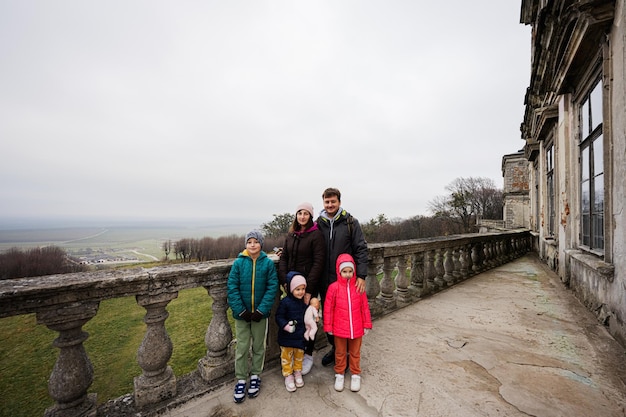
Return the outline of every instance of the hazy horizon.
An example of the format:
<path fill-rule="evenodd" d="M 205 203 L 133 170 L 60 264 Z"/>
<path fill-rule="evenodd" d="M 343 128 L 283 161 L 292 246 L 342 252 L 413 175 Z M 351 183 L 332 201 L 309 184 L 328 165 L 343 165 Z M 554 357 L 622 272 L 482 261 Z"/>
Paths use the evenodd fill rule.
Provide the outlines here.
<path fill-rule="evenodd" d="M 266 223 L 274 219 L 252 219 L 208 217 L 204 218 L 183 218 L 179 219 L 167 218 L 146 218 L 86 217 L 82 218 L 70 217 L 51 217 L 47 218 L 17 217 L 5 217 L 0 219 L 0 231 L 7 230 L 22 230 L 68 228 L 113 227 L 119 227 L 150 228 L 154 227 L 165 228 L 179 228 L 184 227 L 193 228 L 234 226 L 239 227 L 243 226 L 260 227 L 264 223 Z"/>

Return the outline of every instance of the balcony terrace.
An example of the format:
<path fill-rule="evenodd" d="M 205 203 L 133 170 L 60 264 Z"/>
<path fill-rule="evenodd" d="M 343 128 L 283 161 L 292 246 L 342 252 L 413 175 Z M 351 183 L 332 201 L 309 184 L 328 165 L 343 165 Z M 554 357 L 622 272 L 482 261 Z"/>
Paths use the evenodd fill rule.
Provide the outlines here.
<path fill-rule="evenodd" d="M 374 319 L 374 329 L 364 343 L 364 388 L 358 393 L 332 391 L 333 372 L 318 363 L 306 378 L 307 386 L 293 395 L 285 392 L 278 368 L 275 324 L 271 320 L 263 394 L 240 405 L 232 404 L 232 385 L 234 378 L 233 334 L 227 317 L 226 282 L 232 260 L 158 267 L 148 269 L 96 272 L 0 281 L 0 318 L 35 313 L 38 322 L 59 333 L 53 344 L 59 353 L 49 380 L 49 394 L 56 404 L 46 410 L 45 416 L 129 416 L 300 415 L 303 406 L 308 415 L 349 415 L 482 416 L 513 415 L 626 416 L 626 368 L 623 350 L 573 297 L 547 269 L 526 254 L 531 250 L 531 235 L 525 230 L 496 233 L 474 234 L 369 245 L 369 270 L 366 290 Z M 101 300 L 132 295 L 145 310 L 146 330 L 141 345 L 137 347 L 137 362 L 143 372 L 134 378 L 134 392 L 99 405 L 90 389 L 94 372 L 83 342 L 89 337 L 81 327 L 96 315 Z M 197 370 L 188 375 L 175 375 L 168 363 L 174 348 L 165 328 L 168 304 L 183 289 L 204 287 L 212 301 L 212 316 L 205 335 L 206 355 L 198 360 Z M 567 296 L 570 304 L 580 310 L 574 314 L 562 309 L 562 298 Z M 508 333 L 508 328 L 523 333 L 521 339 Z M 538 323 L 550 327 L 548 337 Z M 519 339 L 529 346 L 519 349 Z M 551 278 L 537 279 L 538 273 Z"/>

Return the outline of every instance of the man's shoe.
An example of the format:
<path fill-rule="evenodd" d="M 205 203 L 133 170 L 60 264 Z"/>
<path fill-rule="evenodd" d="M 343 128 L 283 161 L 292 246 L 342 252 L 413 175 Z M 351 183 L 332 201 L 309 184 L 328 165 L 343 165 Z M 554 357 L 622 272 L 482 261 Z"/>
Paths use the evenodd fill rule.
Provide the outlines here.
<path fill-rule="evenodd" d="M 311 371 L 314 361 L 312 356 L 307 354 L 305 354 L 303 361 L 302 375 L 306 375 L 307 374 Z"/>
<path fill-rule="evenodd" d="M 334 364 L 335 360 L 335 349 L 333 348 L 328 352 L 326 353 L 322 359 L 322 365 L 326 367 L 332 364 Z"/>

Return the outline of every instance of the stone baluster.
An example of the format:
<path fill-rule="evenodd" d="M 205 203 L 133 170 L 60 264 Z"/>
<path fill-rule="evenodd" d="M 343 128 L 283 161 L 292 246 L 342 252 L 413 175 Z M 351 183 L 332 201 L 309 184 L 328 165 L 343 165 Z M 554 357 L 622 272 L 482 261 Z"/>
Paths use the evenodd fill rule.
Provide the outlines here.
<path fill-rule="evenodd" d="M 373 256 L 371 260 L 368 261 L 368 275 L 366 281 L 366 292 L 371 313 L 373 317 L 379 317 L 382 313 L 382 307 L 376 302 L 381 291 L 381 287 L 377 277 L 380 264 L 383 262 L 383 258 L 379 256 Z"/>
<path fill-rule="evenodd" d="M 464 247 L 465 260 L 467 264 L 467 273 L 468 277 L 474 275 L 474 266 L 472 258 L 472 253 L 473 247 L 472 243 L 467 243 Z"/>
<path fill-rule="evenodd" d="M 446 282 L 443 278 L 444 271 L 442 249 L 436 249 L 435 252 L 434 263 L 434 267 L 435 275 L 434 282 L 438 290 L 442 289 L 446 286 Z"/>
<path fill-rule="evenodd" d="M 396 288 L 396 297 L 397 301 L 401 306 L 410 304 L 412 300 L 408 290 L 409 282 L 407 275 L 407 256 L 399 256 L 397 261 L 398 273 L 395 280 Z"/>
<path fill-rule="evenodd" d="M 496 238 L 493 242 L 492 250 L 493 266 L 496 267 L 500 265 L 501 264 L 500 249 L 500 239 Z"/>
<path fill-rule="evenodd" d="M 491 263 L 492 268 L 495 267 L 499 266 L 498 251 L 498 241 L 496 240 L 492 240 L 490 245 L 490 249 Z"/>
<path fill-rule="evenodd" d="M 467 246 L 461 246 L 459 249 L 459 265 L 460 279 L 463 280 L 467 278 L 469 274 L 468 271 L 469 264 L 468 259 L 471 261 L 471 258 L 468 257 L 467 248 Z"/>
<path fill-rule="evenodd" d="M 499 245 L 500 241 L 497 239 L 495 239 L 492 244 L 492 248 L 491 252 L 492 258 L 492 263 L 493 267 L 496 267 L 500 265 L 499 250 Z"/>
<path fill-rule="evenodd" d="M 428 293 L 434 293 L 437 289 L 435 285 L 434 278 L 436 274 L 434 264 L 434 251 L 430 250 L 424 253 L 424 272 L 426 280 L 427 285 L 427 289 L 426 289 Z"/>
<path fill-rule="evenodd" d="M 510 261 L 516 258 L 513 252 L 513 239 L 509 237 L 506 241 L 505 244 L 506 251 L 507 255 L 507 260 Z"/>
<path fill-rule="evenodd" d="M 521 256 L 525 254 L 529 251 L 531 247 L 530 244 L 530 240 L 528 236 L 526 237 L 521 237 L 519 238 L 520 242 L 520 251 L 519 256 Z"/>
<path fill-rule="evenodd" d="M 381 291 L 380 296 L 378 300 L 383 307 L 383 309 L 391 308 L 395 305 L 395 301 L 393 297 L 395 286 L 392 276 L 395 266 L 392 262 L 392 259 L 388 257 L 385 257 L 383 263 L 383 277 L 380 283 Z"/>
<path fill-rule="evenodd" d="M 482 268 L 481 266 L 482 264 L 481 259 L 482 251 L 482 247 L 481 242 L 477 242 L 472 246 L 471 253 L 472 265 L 472 269 L 476 275 L 477 274 L 480 273 Z"/>
<path fill-rule="evenodd" d="M 452 253 L 453 259 L 453 276 L 454 282 L 459 282 L 462 278 L 461 270 L 462 268 L 460 259 L 461 253 L 461 249 L 462 248 L 458 247 L 453 249 Z"/>
<path fill-rule="evenodd" d="M 499 265 L 504 265 L 507 261 L 507 256 L 506 252 L 505 243 L 506 243 L 504 239 L 500 238 L 499 240 L 498 251 L 498 255 Z"/>
<path fill-rule="evenodd" d="M 232 330 L 227 317 L 227 288 L 226 283 L 205 287 L 208 293 L 212 298 L 212 318 L 207 329 L 205 336 L 205 345 L 207 349 L 206 355 L 198 361 L 198 370 L 200 375 L 204 381 L 210 381 L 215 380 L 225 375 L 234 374 L 234 354 L 233 350 L 228 348 L 233 340 Z"/>
<path fill-rule="evenodd" d="M 176 378 L 170 366 L 167 364 L 172 355 L 173 345 L 165 327 L 165 321 L 169 315 L 166 308 L 170 301 L 178 297 L 178 292 L 156 294 L 154 295 L 140 295 L 136 296 L 137 303 L 146 309 L 144 320 L 147 326 L 146 332 L 137 354 L 137 361 L 142 370 L 142 375 L 134 378 L 134 394 L 136 406 L 140 408 L 157 403 L 165 399 L 173 397 L 176 393 Z"/>
<path fill-rule="evenodd" d="M 88 394 L 87 391 L 93 381 L 93 366 L 84 348 L 83 343 L 90 335 L 82 330 L 82 326 L 96 315 L 99 305 L 98 301 L 74 303 L 39 311 L 36 315 L 38 324 L 43 324 L 53 331 L 59 332 L 59 336 L 54 340 L 53 345 L 61 350 L 54 366 L 48 382 L 49 393 L 56 403 L 45 411 L 45 417 L 56 417 L 77 416 L 96 417 L 97 397 L 96 393 Z"/>
<path fill-rule="evenodd" d="M 492 263 L 491 252 L 492 242 L 490 241 L 486 241 L 483 245 L 483 263 L 484 269 L 489 269 L 492 267 Z"/>
<path fill-rule="evenodd" d="M 452 248 L 446 248 L 443 252 L 443 266 L 444 272 L 443 279 L 446 284 L 444 285 L 449 286 L 453 285 L 454 281 L 453 271 L 454 267 L 453 257 L 452 252 Z"/>
<path fill-rule="evenodd" d="M 426 293 L 427 289 L 426 287 L 424 265 L 424 252 L 417 252 L 412 255 L 411 262 L 411 280 L 410 284 L 409 289 L 410 294 L 418 298 L 423 297 Z"/>

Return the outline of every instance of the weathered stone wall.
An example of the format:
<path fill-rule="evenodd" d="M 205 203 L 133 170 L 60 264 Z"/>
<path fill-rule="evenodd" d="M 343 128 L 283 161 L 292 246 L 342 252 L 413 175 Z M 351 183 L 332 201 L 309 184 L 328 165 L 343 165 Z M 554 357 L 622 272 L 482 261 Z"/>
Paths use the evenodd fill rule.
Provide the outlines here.
<path fill-rule="evenodd" d="M 557 0 L 550 2 L 531 0 L 522 2 L 521 21 L 533 26 L 532 39 L 533 44 L 531 82 L 527 92 L 522 134 L 526 142 L 524 156 L 538 167 L 536 174 L 530 176 L 533 182 L 530 188 L 540 190 L 531 194 L 532 206 L 537 212 L 537 244 L 541 258 L 569 284 L 577 297 L 607 325 L 611 333 L 624 344 L 626 340 L 626 212 L 624 205 L 626 201 L 626 87 L 625 59 L 626 19 L 625 0 L 573 1 Z M 581 193 L 580 108 L 586 94 L 597 81 L 598 76 L 602 77 L 603 95 L 602 142 L 596 141 L 603 153 L 593 158 L 602 158 L 604 175 L 598 182 L 604 186 L 604 190 L 596 190 L 596 194 L 604 196 L 604 247 L 590 248 L 583 246 L 581 239 Z M 545 151 L 554 145 L 554 200 L 556 216 L 556 229 L 553 237 L 546 234 L 544 212 L 548 206 L 546 180 Z M 516 182 L 512 173 L 507 185 L 514 189 Z"/>
<path fill-rule="evenodd" d="M 518 153 L 504 156 L 502 165 L 503 177 L 504 214 L 503 215 L 505 227 L 508 229 L 521 228 L 530 228 L 530 215 L 529 176 L 529 164 L 523 153 Z"/>
<path fill-rule="evenodd" d="M 604 101 L 605 107 L 611 106 L 605 113 L 611 116 L 604 121 L 605 147 L 604 151 L 605 171 L 605 182 L 609 188 L 605 198 L 605 249 L 603 258 L 569 248 L 562 245 L 561 250 L 570 266 L 567 278 L 574 292 L 588 308 L 596 313 L 600 321 L 607 325 L 610 331 L 622 344 L 626 344 L 626 265 L 626 182 L 626 118 L 624 110 L 626 106 L 626 79 L 625 66 L 626 12 L 623 0 L 616 1 L 615 16 L 609 34 L 608 51 L 603 52 L 611 59 L 604 62 L 605 88 L 611 95 Z M 568 236 L 569 241 L 576 241 L 576 236 Z M 578 220 L 575 218 L 567 218 L 570 223 Z M 571 204 L 580 204 L 575 199 Z M 563 207 L 564 211 L 569 211 L 569 207 Z"/>

